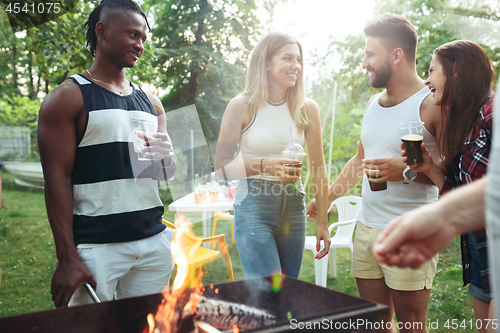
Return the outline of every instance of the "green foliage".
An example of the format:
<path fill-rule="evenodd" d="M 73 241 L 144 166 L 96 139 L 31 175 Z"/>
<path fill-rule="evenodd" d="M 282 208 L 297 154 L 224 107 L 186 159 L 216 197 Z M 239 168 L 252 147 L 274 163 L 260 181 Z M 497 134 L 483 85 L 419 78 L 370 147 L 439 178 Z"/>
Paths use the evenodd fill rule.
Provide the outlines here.
<path fill-rule="evenodd" d="M 84 24 L 95 4 L 91 2 L 78 2 L 77 6 L 70 12 L 40 26 L 34 27 L 17 34 L 7 34 L 0 44 L 0 56 L 2 60 L 0 67 L 0 98 L 17 94 L 27 95 L 33 100 L 38 99 L 42 92 L 47 93 L 62 82 L 71 74 L 82 71 L 90 66 L 92 58 L 85 46 L 85 31 Z"/>
<path fill-rule="evenodd" d="M 468 1 L 458 1 L 451 3 L 446 0 L 418 0 L 414 1 L 406 0 L 378 0 L 375 9 L 377 13 L 391 12 L 404 15 L 416 26 L 419 43 L 417 53 L 417 73 L 423 78 L 428 77 L 428 70 L 433 52 L 436 47 L 450 41 L 461 39 L 470 39 L 482 45 L 490 57 L 495 73 L 496 81 L 500 72 L 500 45 L 498 36 L 492 36 L 491 26 L 485 20 L 500 22 L 500 5 L 492 2 L 490 7 L 476 5 Z"/>
<path fill-rule="evenodd" d="M 333 80 L 339 82 L 340 89 L 343 90 L 344 99 L 353 105 L 362 105 L 364 107 L 370 96 L 381 90 L 372 88 L 369 84 L 368 77 L 365 70 L 362 69 L 362 62 L 364 55 L 365 38 L 361 33 L 359 35 L 348 35 L 344 41 L 333 41 L 328 48 L 334 53 L 340 55 L 341 68 L 337 72 L 333 74 Z"/>
<path fill-rule="evenodd" d="M 29 97 L 21 95 L 14 95 L 13 97 L 5 96 L 5 98 L 0 98 L 0 126 L 24 126 L 29 127 L 31 139 L 31 149 L 33 157 L 37 160 L 38 154 L 38 146 L 36 138 L 37 131 L 38 113 L 41 103 L 39 100 L 31 100 Z"/>
<path fill-rule="evenodd" d="M 369 78 L 365 70 L 361 66 L 364 55 L 364 34 L 350 35 L 341 40 L 332 39 L 329 47 L 330 53 L 323 58 L 318 58 L 314 61 L 317 72 L 323 67 L 322 73 L 328 73 L 326 64 L 333 58 L 340 58 L 340 64 L 339 69 L 330 74 L 322 75 L 320 79 L 314 82 L 308 95 L 317 102 L 322 113 L 323 131 L 323 142 L 327 165 L 330 147 L 331 122 L 333 87 L 335 81 L 338 86 L 335 113 L 334 138 L 332 144 L 332 166 L 331 179 L 335 179 L 346 162 L 356 153 L 360 135 L 360 127 L 363 113 L 369 98 L 382 89 L 373 89 L 369 84 Z M 419 43 L 417 51 L 417 72 L 424 80 L 428 75 L 428 70 L 433 52 L 436 47 L 451 40 L 467 38 L 465 36 L 474 37 L 478 40 L 495 41 L 495 37 L 489 38 L 491 31 L 481 26 L 485 22 L 478 19 L 482 18 L 498 21 L 500 13 L 499 8 L 481 7 L 465 4 L 461 0 L 451 4 L 445 0 L 378 0 L 375 9 L 376 13 L 392 12 L 405 15 L 416 27 Z M 500 72 L 500 45 L 483 45 L 482 45 L 490 57 L 497 79 Z M 470 32 L 475 31 L 475 36 Z"/>
<path fill-rule="evenodd" d="M 361 124 L 364 110 L 369 98 L 381 90 L 372 88 L 369 84 L 368 76 L 361 66 L 364 55 L 364 45 L 365 41 L 363 35 L 349 35 L 342 41 L 333 40 L 329 46 L 330 54 L 326 57 L 331 58 L 333 53 L 340 57 L 341 68 L 330 75 L 326 75 L 312 85 L 309 96 L 317 102 L 322 113 L 323 141 L 326 163 L 329 163 L 330 144 L 332 149 L 330 178 L 332 182 L 337 178 L 347 161 L 356 154 L 360 138 Z M 333 139 L 330 143 L 333 106 L 334 82 L 337 82 L 333 135 Z M 327 58 L 315 60 L 319 67 L 328 62 Z M 349 193 L 360 194 L 360 188 L 355 188 Z"/>
<path fill-rule="evenodd" d="M 0 99 L 0 126 L 27 126 L 36 130 L 38 111 L 41 104 L 39 101 L 34 101 L 25 96 L 4 97 L 4 99 Z"/>
<path fill-rule="evenodd" d="M 154 18 L 155 25 L 151 42 L 156 47 L 151 63 L 155 74 L 150 83 L 157 87 L 161 87 L 166 93 L 162 98 L 162 102 L 167 112 L 194 104 L 202 127 L 204 138 L 211 146 L 194 149 L 194 163 L 191 163 L 191 148 L 184 154 L 178 154 L 181 163 L 188 166 L 176 174 L 176 179 L 183 183 L 195 173 L 203 175 L 212 170 L 213 159 L 207 158 L 213 148 L 211 143 L 217 142 L 222 115 L 229 101 L 244 89 L 245 77 L 245 62 L 260 32 L 260 23 L 255 14 L 257 6 L 254 0 L 232 0 L 226 1 L 202 0 L 184 0 L 172 1 L 146 0 L 143 5 Z M 169 123 L 169 132 L 185 130 L 181 133 L 174 133 L 172 139 L 176 146 L 191 147 L 189 130 L 199 121 L 186 117 Z"/>
<path fill-rule="evenodd" d="M 161 51 L 153 64 L 158 70 L 156 84 L 168 90 L 162 101 L 167 111 L 194 104 L 196 105 L 207 141 L 214 142 L 217 138 L 220 119 L 228 101 L 244 88 L 244 62 L 240 59 L 246 59 L 258 34 L 259 22 L 255 15 L 256 5 L 253 0 L 238 0 L 221 2 L 204 0 L 199 1 L 185 0 L 172 2 L 149 0 L 144 3 L 154 14 L 156 26 L 153 31 L 155 45 Z"/>
<path fill-rule="evenodd" d="M 15 32 L 23 31 L 32 27 L 41 25 L 62 15 L 74 7 L 77 0 L 60 0 L 55 3 L 47 3 L 46 1 L 32 0 L 27 0 L 25 1 L 16 3 L 9 1 L 2 1 L 3 6 L 8 17 L 12 31 Z"/>

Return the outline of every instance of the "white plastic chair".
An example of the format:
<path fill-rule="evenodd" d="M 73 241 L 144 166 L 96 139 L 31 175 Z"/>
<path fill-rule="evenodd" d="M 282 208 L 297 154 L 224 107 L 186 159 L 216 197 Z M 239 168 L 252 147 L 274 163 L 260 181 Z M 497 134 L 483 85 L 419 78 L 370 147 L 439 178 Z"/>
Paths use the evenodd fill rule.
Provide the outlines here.
<path fill-rule="evenodd" d="M 331 237 L 331 241 L 329 254 L 319 260 L 315 260 L 315 276 L 316 284 L 320 286 L 326 287 L 328 263 L 328 258 L 330 258 L 330 276 L 335 279 L 337 275 L 336 248 L 348 248 L 350 251 L 351 261 L 352 263 L 353 240 L 353 236 L 358 214 L 361 208 L 361 197 L 355 196 L 345 196 L 337 199 L 332 203 L 328 211 L 330 211 L 334 205 L 337 206 L 338 216 L 338 222 L 332 223 L 328 228 L 330 236 L 334 228 L 338 227 L 335 235 Z M 316 236 L 306 236 L 305 249 L 311 250 L 315 257 L 318 252 L 316 249 Z"/>

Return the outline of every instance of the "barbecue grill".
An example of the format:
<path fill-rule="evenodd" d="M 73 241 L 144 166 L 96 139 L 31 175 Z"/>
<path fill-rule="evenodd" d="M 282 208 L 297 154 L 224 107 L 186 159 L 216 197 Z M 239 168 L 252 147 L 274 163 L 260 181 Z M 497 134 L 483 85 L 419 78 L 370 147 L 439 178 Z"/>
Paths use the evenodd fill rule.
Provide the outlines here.
<path fill-rule="evenodd" d="M 282 276 L 280 280 L 275 277 L 267 277 L 220 284 L 205 288 L 204 297 L 239 303 L 267 310 L 275 315 L 277 320 L 275 325 L 246 332 L 279 332 L 306 331 L 374 332 L 375 325 L 371 324 L 378 317 L 389 313 L 388 308 L 379 304 L 288 277 Z M 154 314 L 163 298 L 162 294 L 150 295 L 94 304 L 71 307 L 0 318 L 0 332 L 11 333 L 23 332 L 80 333 L 142 333 L 147 326 L 147 316 L 150 312 Z M 276 281 L 281 281 L 281 285 L 276 285 Z"/>

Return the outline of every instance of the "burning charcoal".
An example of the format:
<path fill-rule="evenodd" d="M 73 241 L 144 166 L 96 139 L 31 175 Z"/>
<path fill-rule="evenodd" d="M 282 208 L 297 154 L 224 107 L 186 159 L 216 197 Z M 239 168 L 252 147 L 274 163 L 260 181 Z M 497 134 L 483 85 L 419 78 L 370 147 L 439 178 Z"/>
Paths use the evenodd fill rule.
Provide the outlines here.
<path fill-rule="evenodd" d="M 193 320 L 193 316 L 186 316 L 188 317 L 183 317 L 180 321 L 177 327 L 176 333 L 199 333 L 199 332 Z"/>
<path fill-rule="evenodd" d="M 153 333 L 188 333 L 194 331 L 194 326 L 192 316 L 188 314 L 184 315 L 183 310 L 186 305 L 190 300 L 192 296 L 192 289 L 184 287 L 178 289 L 171 293 L 164 293 L 165 298 L 162 302 L 154 319 L 154 327 L 150 323 L 149 331 Z M 154 328 L 154 330 L 150 329 Z"/>
<path fill-rule="evenodd" d="M 194 321 L 195 326 L 198 330 L 199 333 L 223 333 L 223 332 L 214 327 L 209 324 L 205 322 L 196 320 L 197 321 Z M 232 329 L 231 332 L 233 332 Z"/>
<path fill-rule="evenodd" d="M 234 303 L 221 300 L 207 298 L 203 296 L 201 296 L 195 312 L 195 318 L 204 321 L 217 328 L 226 330 L 232 328 L 234 323 L 241 331 L 255 329 L 276 324 L 276 317 L 266 310 L 256 308 L 242 304 Z"/>

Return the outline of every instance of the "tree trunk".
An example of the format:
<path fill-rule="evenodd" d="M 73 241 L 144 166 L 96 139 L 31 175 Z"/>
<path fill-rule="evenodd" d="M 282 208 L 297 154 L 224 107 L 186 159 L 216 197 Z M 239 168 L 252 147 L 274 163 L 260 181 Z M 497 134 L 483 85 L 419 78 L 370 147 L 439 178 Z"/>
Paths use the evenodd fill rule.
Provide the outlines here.
<path fill-rule="evenodd" d="M 194 104 L 196 99 L 198 82 L 197 80 L 198 78 L 200 68 L 196 61 L 200 59 L 200 57 L 195 50 L 193 60 L 196 60 L 191 63 L 190 76 L 188 84 L 187 99 L 188 104 Z M 193 44 L 196 48 L 202 45 L 202 37 L 204 34 L 205 23 L 204 22 L 207 11 L 208 5 L 207 0 L 200 0 L 199 5 L 200 6 L 198 24 L 198 28 L 195 35 L 195 40 Z"/>
<path fill-rule="evenodd" d="M 35 98 L 37 97 L 40 90 L 40 85 L 41 79 L 39 75 L 37 77 L 37 81 L 36 88 L 34 90 L 34 94 Z"/>
<path fill-rule="evenodd" d="M 68 77 L 69 73 L 69 71 L 65 71 L 65 72 L 59 84 L 63 83 Z"/>
<path fill-rule="evenodd" d="M 13 59 L 13 73 L 12 78 L 14 91 L 17 93 L 19 91 L 17 81 L 18 77 L 17 68 L 17 46 L 13 45 L 12 49 Z"/>
<path fill-rule="evenodd" d="M 30 52 L 28 58 L 29 56 L 29 83 L 28 88 L 29 94 L 28 92 L 29 97 L 31 100 L 35 100 L 37 96 L 35 93 L 34 83 L 33 68 L 33 56 L 31 52 Z"/>

